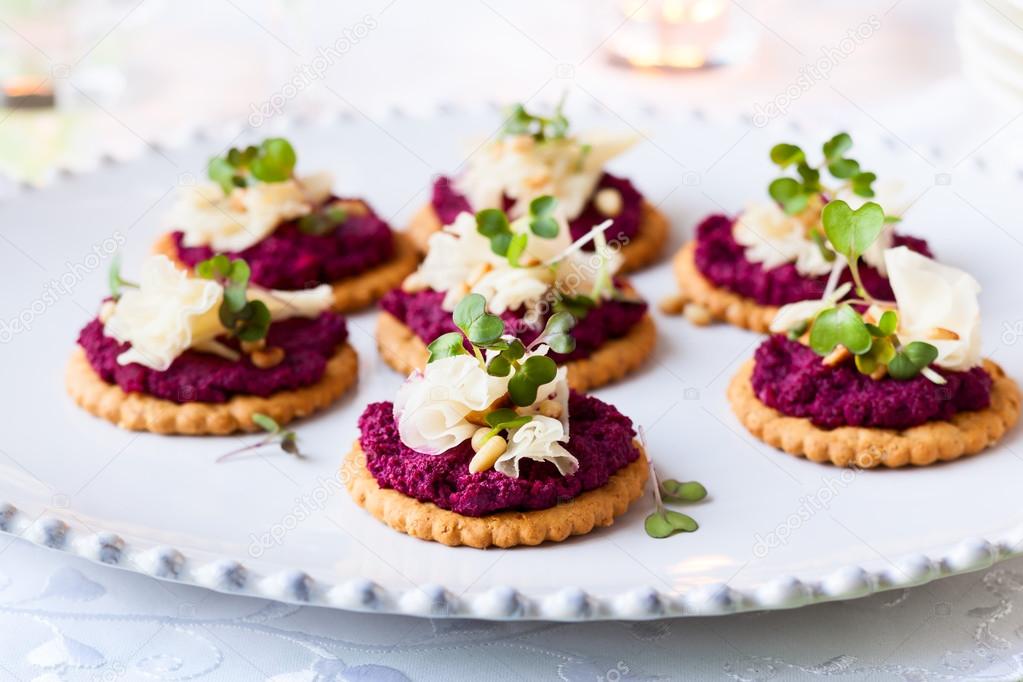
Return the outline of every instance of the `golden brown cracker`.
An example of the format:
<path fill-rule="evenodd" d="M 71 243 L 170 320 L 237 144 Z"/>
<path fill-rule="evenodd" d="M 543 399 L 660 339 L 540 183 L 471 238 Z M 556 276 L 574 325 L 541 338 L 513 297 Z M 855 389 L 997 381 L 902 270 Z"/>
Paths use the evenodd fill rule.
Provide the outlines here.
<path fill-rule="evenodd" d="M 694 257 L 696 245 L 695 241 L 690 241 L 677 252 L 673 262 L 674 271 L 683 296 L 691 302 L 698 304 L 707 310 L 713 318 L 722 321 L 757 332 L 767 333 L 779 307 L 761 305 L 749 298 L 716 286 L 706 279 L 696 266 Z"/>
<path fill-rule="evenodd" d="M 358 361 L 354 348 L 346 342 L 340 346 L 328 362 L 323 376 L 317 383 L 297 389 L 279 392 L 264 398 L 256 396 L 236 396 L 223 403 L 194 402 L 181 404 L 140 393 L 127 393 L 115 384 L 106 383 L 95 371 L 81 348 L 76 348 L 66 369 L 66 387 L 69 394 L 80 407 L 125 429 L 165 434 L 224 435 L 239 431 L 257 432 L 261 428 L 252 421 L 253 414 L 261 413 L 269 416 L 282 425 L 321 410 L 336 400 L 357 381 Z"/>
<path fill-rule="evenodd" d="M 1021 400 L 1019 388 L 996 363 L 985 359 L 984 368 L 994 379 L 990 406 L 983 410 L 956 413 L 949 421 L 932 421 L 904 430 L 857 427 L 820 428 L 806 418 L 789 417 L 763 403 L 756 397 L 751 382 L 754 360 L 750 359 L 739 370 L 728 386 L 728 398 L 737 417 L 754 436 L 768 444 L 789 453 L 818 462 L 829 462 L 837 466 L 865 468 L 884 467 L 895 468 L 910 465 L 922 466 L 975 454 L 996 443 L 1019 420 Z"/>
<path fill-rule="evenodd" d="M 450 546 L 468 546 L 481 549 L 493 546 L 507 548 L 519 545 L 538 545 L 544 542 L 559 542 L 571 536 L 589 533 L 595 528 L 608 526 L 642 495 L 650 470 L 645 453 L 639 443 L 640 457 L 617 472 L 601 487 L 584 493 L 569 501 L 547 509 L 523 512 L 509 511 L 478 517 L 467 516 L 443 509 L 432 503 L 418 501 L 395 490 L 381 488 L 366 466 L 366 456 L 357 440 L 342 465 L 341 476 L 355 502 L 376 518 L 395 530 L 421 539 L 434 541 Z"/>

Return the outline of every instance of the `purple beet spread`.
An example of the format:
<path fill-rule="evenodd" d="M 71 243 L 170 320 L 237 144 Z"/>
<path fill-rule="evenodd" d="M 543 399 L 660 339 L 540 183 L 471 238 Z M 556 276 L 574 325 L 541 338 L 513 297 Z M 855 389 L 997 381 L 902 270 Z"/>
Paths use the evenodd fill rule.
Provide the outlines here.
<path fill-rule="evenodd" d="M 614 218 L 613 225 L 606 234 L 609 241 L 615 240 L 624 245 L 638 233 L 642 217 L 643 196 L 638 192 L 629 180 L 604 173 L 598 183 L 597 189 L 612 188 L 618 190 L 622 197 L 622 209 L 620 214 Z M 451 179 L 445 176 L 439 176 L 435 182 L 432 197 L 432 205 L 438 217 L 443 224 L 451 224 L 459 213 L 473 210 L 466 198 L 456 190 Z M 569 223 L 570 233 L 573 240 L 579 239 L 595 226 L 608 219 L 596 209 L 592 197 L 579 215 Z M 504 208 L 508 208 L 512 202 L 506 200 Z M 585 250 L 592 250 L 594 245 L 588 244 Z"/>
<path fill-rule="evenodd" d="M 725 215 L 711 215 L 697 227 L 695 261 L 697 268 L 714 285 L 748 297 L 762 305 L 778 306 L 798 301 L 819 298 L 824 294 L 828 276 L 808 277 L 800 274 L 792 262 L 766 270 L 761 264 L 748 261 L 744 255 L 745 248 L 735 240 L 732 232 L 733 220 Z M 887 279 L 876 270 L 861 261 L 860 272 L 864 285 L 874 297 L 887 300 L 894 297 Z M 905 246 L 927 256 L 932 256 L 925 240 L 897 235 L 894 240 L 894 246 Z M 851 277 L 847 269 L 841 281 L 850 281 Z"/>
<path fill-rule="evenodd" d="M 627 334 L 646 312 L 648 304 L 639 302 L 608 300 L 590 310 L 586 316 L 579 320 L 571 332 L 576 341 L 576 349 L 570 354 L 565 355 L 552 353 L 551 357 L 560 362 L 588 357 L 608 340 L 621 337 Z M 452 319 L 451 313 L 442 309 L 443 293 L 432 291 L 410 293 L 395 288 L 381 299 L 381 307 L 409 327 L 423 342 L 428 344 L 444 333 L 458 331 Z M 523 311 L 507 311 L 501 315 L 505 323 L 505 327 L 527 345 L 542 332 L 543 322 L 533 327 L 523 320 Z"/>
<path fill-rule="evenodd" d="M 978 367 L 965 371 L 936 370 L 947 379 L 946 385 L 938 385 L 919 375 L 909 380 L 897 380 L 887 377 L 877 381 L 860 373 L 850 361 L 835 367 L 825 367 L 814 350 L 780 335 L 774 335 L 765 340 L 756 351 L 752 384 L 755 394 L 761 402 L 789 416 L 809 418 L 814 424 L 826 428 L 848 426 L 905 429 L 933 420 L 947 420 L 959 412 L 984 409 L 989 405 L 992 379 L 983 368 Z"/>
<path fill-rule="evenodd" d="M 356 275 L 390 259 L 393 254 L 392 233 L 387 223 L 370 210 L 366 215 L 349 215 L 345 221 L 330 233 L 323 235 L 306 234 L 299 229 L 299 219 L 283 223 L 264 239 L 249 248 L 228 255 L 246 260 L 252 270 L 252 281 L 262 287 L 291 290 L 310 288 L 319 284 L 333 282 Z M 173 237 L 179 260 L 190 266 L 212 257 L 214 252 L 209 246 L 187 247 L 182 246 L 183 232 L 174 232 Z"/>
<path fill-rule="evenodd" d="M 166 371 L 160 372 L 136 363 L 121 366 L 115 358 L 130 347 L 104 335 L 103 325 L 97 318 L 83 328 L 78 339 L 91 365 L 104 381 L 117 384 L 126 392 L 142 393 L 179 403 L 198 402 L 222 403 L 237 395 L 268 396 L 278 391 L 294 389 L 313 384 L 322 379 L 327 362 L 348 336 L 345 318 L 329 311 L 314 319 L 294 318 L 272 323 L 267 336 L 267 346 L 283 348 L 285 352 L 284 361 L 270 369 L 259 369 L 245 356 L 237 362 L 216 355 L 189 350 L 177 357 Z M 236 340 L 223 338 L 223 343 L 237 350 Z"/>
<path fill-rule="evenodd" d="M 565 447 L 580 462 L 576 474 L 562 477 L 551 463 L 525 459 L 520 462 L 520 478 L 512 478 L 493 470 L 474 474 L 469 472 L 468 465 L 474 453 L 468 440 L 440 455 L 422 454 L 408 448 L 399 439 L 392 403 L 381 402 L 369 404 L 359 421 L 361 447 L 366 453 L 367 467 L 381 487 L 394 489 L 406 495 L 467 516 L 479 516 L 509 510 L 536 510 L 552 507 L 605 484 L 614 473 L 637 459 L 639 454 L 633 443 L 635 435 L 631 421 L 612 406 L 592 397 L 573 393 L 569 396 L 570 438 Z"/>

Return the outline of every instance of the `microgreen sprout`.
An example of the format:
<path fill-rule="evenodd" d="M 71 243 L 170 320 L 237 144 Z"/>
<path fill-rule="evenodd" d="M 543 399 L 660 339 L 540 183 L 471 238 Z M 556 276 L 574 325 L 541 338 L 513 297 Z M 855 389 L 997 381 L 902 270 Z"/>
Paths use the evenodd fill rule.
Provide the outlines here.
<path fill-rule="evenodd" d="M 898 314 L 893 310 L 885 311 L 876 324 L 867 322 L 848 303 L 827 309 L 818 314 L 812 325 L 809 340 L 810 346 L 818 355 L 826 356 L 841 344 L 853 355 L 856 367 L 862 374 L 872 374 L 885 366 L 888 375 L 897 380 L 908 380 L 922 373 L 934 383 L 945 383 L 944 378 L 927 368 L 938 356 L 937 348 L 925 342 L 915 341 L 903 345 L 896 334 L 898 327 Z"/>
<path fill-rule="evenodd" d="M 479 211 L 476 215 L 477 232 L 489 240 L 492 252 L 500 256 L 506 257 L 511 266 L 519 267 L 522 256 L 528 247 L 529 233 L 515 231 L 506 213 L 502 209 L 490 208 Z M 531 234 L 544 239 L 553 239 L 558 236 L 560 228 L 555 216 L 557 201 L 553 196 L 543 195 L 532 200 L 529 205 L 528 213 L 525 217 Z"/>
<path fill-rule="evenodd" d="M 276 420 L 267 415 L 260 413 L 253 413 L 252 422 L 266 433 L 265 437 L 257 442 L 250 444 L 224 454 L 217 458 L 216 462 L 221 462 L 242 453 L 262 448 L 273 443 L 279 443 L 281 450 L 298 458 L 304 457 L 297 446 L 297 434 L 293 431 L 283 429 Z"/>
<path fill-rule="evenodd" d="M 645 518 L 644 529 L 650 537 L 658 539 L 666 538 L 681 532 L 694 532 L 700 527 L 695 519 L 685 514 L 666 508 L 665 503 L 683 503 L 696 502 L 705 498 L 707 494 L 706 488 L 698 482 L 681 482 L 671 479 L 659 482 L 652 462 L 650 468 L 655 510 Z"/>
<path fill-rule="evenodd" d="M 269 138 L 257 145 L 251 145 L 244 148 L 232 148 L 224 155 L 211 158 L 208 164 L 208 177 L 219 185 L 225 193 L 230 193 L 235 187 L 245 187 L 251 184 L 254 180 L 264 182 L 282 182 L 293 177 L 293 173 L 297 158 L 294 149 L 285 138 Z"/>
<path fill-rule="evenodd" d="M 482 440 L 483 444 L 492 437 L 498 434 L 502 431 L 510 431 L 520 427 L 533 420 L 531 415 L 520 415 L 510 408 L 499 408 L 487 414 L 485 420 L 487 424 L 491 429 Z"/>
<path fill-rule="evenodd" d="M 120 298 L 123 288 L 138 288 L 138 284 L 134 282 L 124 279 L 121 274 L 121 260 L 119 254 L 115 254 L 112 260 L 110 268 L 108 272 L 108 282 L 111 298 L 116 301 Z"/>
<path fill-rule="evenodd" d="M 429 362 L 469 353 L 465 346 L 467 341 L 473 355 L 491 376 L 509 377 L 509 396 L 513 404 L 520 407 L 532 405 L 536 398 L 539 387 L 554 380 L 557 373 L 557 365 L 554 360 L 544 355 L 526 355 L 528 350 L 520 340 L 503 336 L 504 324 L 501 318 L 486 311 L 486 299 L 478 294 L 469 294 L 460 301 L 453 312 L 453 321 L 460 331 L 444 334 L 429 344 Z M 557 313 L 549 318 L 544 330 L 529 348 L 545 343 L 558 353 L 571 352 L 575 346 L 574 340 L 568 333 L 576 321 L 567 313 Z"/>
<path fill-rule="evenodd" d="M 843 132 L 836 135 L 822 145 L 823 159 L 817 166 L 810 166 L 806 153 L 798 146 L 788 143 L 777 144 L 770 150 L 770 159 L 783 171 L 794 169 L 796 177 L 786 175 L 771 182 L 768 189 L 770 196 L 781 205 L 784 210 L 791 215 L 799 214 L 809 206 L 811 202 L 823 194 L 832 199 L 841 191 L 847 189 L 857 196 L 869 198 L 876 196 L 872 186 L 877 174 L 862 170 L 859 163 L 846 155 L 853 145 L 852 137 Z M 839 182 L 835 186 L 822 183 L 822 170 L 826 170 L 831 177 Z"/>
<path fill-rule="evenodd" d="M 563 113 L 564 97 L 562 97 L 551 116 L 545 117 L 529 112 L 522 103 L 517 103 L 510 108 L 507 114 L 503 130 L 503 135 L 528 135 L 538 142 L 566 138 L 569 128 L 569 122 Z"/>
<path fill-rule="evenodd" d="M 570 353 L 575 350 L 576 343 L 570 332 L 576 323 L 576 319 L 569 312 L 556 312 L 547 320 L 543 332 L 530 344 L 530 348 L 534 348 L 545 342 L 554 351 L 563 354 Z"/>
<path fill-rule="evenodd" d="M 262 301 L 254 300 L 246 300 L 251 271 L 246 262 L 240 259 L 229 259 L 225 254 L 219 254 L 194 266 L 197 277 L 216 281 L 222 285 L 224 290 L 223 298 L 218 312 L 220 321 L 230 334 L 242 341 L 253 342 L 265 338 L 271 321 L 270 311 Z"/>
<path fill-rule="evenodd" d="M 884 211 L 877 203 L 867 202 L 854 211 L 844 200 L 833 200 L 824 207 L 821 218 L 825 233 L 831 245 L 837 253 L 845 257 L 858 294 L 866 299 L 871 295 L 863 286 L 858 267 L 858 259 L 880 236 L 884 228 Z"/>
<path fill-rule="evenodd" d="M 790 331 L 789 338 L 800 338 L 809 328 L 809 345 L 817 354 L 827 357 L 840 345 L 854 356 L 857 369 L 864 374 L 872 375 L 883 369 L 892 379 L 903 380 L 922 374 L 935 383 L 944 383 L 944 378 L 927 367 L 937 358 L 938 352 L 933 345 L 920 341 L 902 345 L 896 333 L 899 325 L 899 318 L 894 303 L 875 299 L 863 284 L 859 269 L 859 259 L 882 234 L 886 220 L 883 209 L 876 203 L 868 201 L 855 211 L 845 201 L 836 199 L 828 202 L 822 211 L 821 222 L 831 250 L 844 258 L 859 297 L 840 303 L 834 303 L 845 295 L 837 290 L 830 294 L 827 306 L 818 312 L 812 322 L 806 321 Z M 839 159 L 851 142 L 837 135 L 825 148 L 827 158 Z M 790 163 L 802 153 L 779 144 L 772 152 L 772 160 Z M 876 322 L 868 322 L 854 306 L 879 308 L 884 311 Z M 832 276 L 829 291 L 838 279 Z M 848 283 L 840 291 L 848 291 Z"/>
<path fill-rule="evenodd" d="M 547 239 L 553 239 L 557 237 L 559 232 L 559 225 L 554 215 L 557 204 L 557 200 L 553 197 L 548 195 L 543 195 L 532 200 L 529 205 L 528 218 L 530 231 L 537 236 Z"/>

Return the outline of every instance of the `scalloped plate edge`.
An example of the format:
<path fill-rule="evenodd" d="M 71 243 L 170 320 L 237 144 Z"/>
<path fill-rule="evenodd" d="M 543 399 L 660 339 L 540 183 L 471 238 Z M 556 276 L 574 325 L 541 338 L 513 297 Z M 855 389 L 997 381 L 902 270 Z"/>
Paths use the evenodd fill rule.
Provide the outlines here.
<path fill-rule="evenodd" d="M 676 593 L 642 587 L 607 596 L 595 596 L 578 587 L 566 587 L 546 595 L 528 595 L 510 586 L 496 586 L 482 592 L 457 595 L 440 585 L 426 584 L 400 592 L 390 592 L 369 579 L 358 578 L 337 584 L 319 583 L 302 570 L 288 570 L 270 575 L 259 575 L 234 558 L 220 558 L 198 565 L 172 546 L 133 547 L 115 533 L 79 528 L 51 515 L 30 518 L 10 503 L 0 502 L 0 532 L 101 564 L 135 572 L 157 579 L 201 587 L 223 593 L 270 599 L 281 602 L 371 613 L 400 614 L 432 618 L 459 617 L 493 620 L 642 620 L 671 617 L 723 615 L 750 611 L 788 609 L 824 602 L 859 598 L 889 590 L 917 586 L 942 578 L 984 569 L 1006 559 L 1023 555 L 1023 525 L 997 539 L 970 538 L 931 556 L 916 553 L 893 561 L 889 567 L 871 572 L 859 566 L 844 566 L 818 580 L 804 580 L 787 575 L 744 591 L 722 583 L 711 584 Z"/>

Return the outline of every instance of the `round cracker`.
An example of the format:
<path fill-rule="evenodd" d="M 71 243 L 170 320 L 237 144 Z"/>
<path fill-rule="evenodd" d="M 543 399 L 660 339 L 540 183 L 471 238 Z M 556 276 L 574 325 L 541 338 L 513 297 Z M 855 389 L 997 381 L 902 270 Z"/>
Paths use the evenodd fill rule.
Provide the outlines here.
<path fill-rule="evenodd" d="M 858 468 L 922 466 L 975 454 L 995 444 L 1020 418 L 1021 394 L 1015 382 L 1007 377 L 1000 366 L 989 360 L 984 360 L 984 368 L 993 378 L 990 407 L 982 410 L 956 413 L 950 420 L 929 422 L 904 430 L 849 426 L 827 429 L 815 425 L 807 418 L 787 416 L 761 402 L 754 393 L 751 381 L 755 360 L 749 359 L 730 382 L 727 393 L 733 410 L 741 423 L 757 438 L 772 446 L 794 455 L 818 462 L 829 462 L 837 466 Z"/>
<path fill-rule="evenodd" d="M 716 286 L 709 281 L 698 269 L 695 262 L 695 240 L 683 245 L 674 258 L 673 266 L 677 281 L 685 298 L 704 307 L 714 319 L 757 332 L 768 333 L 770 324 L 778 312 L 778 307 L 761 305 L 752 299 Z"/>
<path fill-rule="evenodd" d="M 316 383 L 297 389 L 278 392 L 267 397 L 238 395 L 223 403 L 191 402 L 182 404 L 140 393 L 128 393 L 115 384 L 106 383 L 94 370 L 81 347 L 77 347 L 71 358 L 66 371 L 66 389 L 74 401 L 91 414 L 105 419 L 124 429 L 166 434 L 209 435 L 224 435 L 239 431 L 255 432 L 262 429 L 251 420 L 255 413 L 265 414 L 281 425 L 321 410 L 336 400 L 357 381 L 359 360 L 353 347 L 345 341 L 328 361 L 322 378 Z"/>
<path fill-rule="evenodd" d="M 643 447 L 636 443 L 641 456 L 614 474 L 604 485 L 551 508 L 526 512 L 510 511 L 475 517 L 467 516 L 443 509 L 432 503 L 419 501 L 395 490 L 381 488 L 366 466 L 366 456 L 357 439 L 342 465 L 341 476 L 355 502 L 376 518 L 393 529 L 420 539 L 434 541 L 450 546 L 467 546 L 481 549 L 493 546 L 507 548 L 522 545 L 538 545 L 544 542 L 560 542 L 571 536 L 587 534 L 595 528 L 610 526 L 616 517 L 624 514 L 632 502 L 642 495 L 650 470 Z"/>

